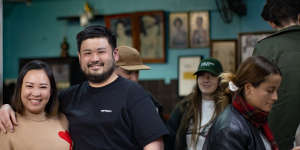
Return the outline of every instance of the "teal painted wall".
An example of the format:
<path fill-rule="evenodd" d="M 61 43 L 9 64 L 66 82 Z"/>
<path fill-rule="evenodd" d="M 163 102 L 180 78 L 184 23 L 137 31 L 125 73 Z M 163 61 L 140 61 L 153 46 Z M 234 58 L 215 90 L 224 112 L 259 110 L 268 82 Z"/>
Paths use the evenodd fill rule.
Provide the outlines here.
<path fill-rule="evenodd" d="M 3 30 L 3 63 L 4 79 L 17 78 L 19 58 L 34 57 L 57 57 L 60 53 L 60 44 L 65 34 L 70 45 L 70 54 L 76 57 L 77 50 L 75 37 L 78 31 L 82 30 L 78 23 L 69 23 L 65 21 L 58 21 L 56 17 L 78 15 L 82 13 L 85 0 L 32 0 L 32 4 L 28 6 L 23 3 L 4 3 L 4 8 L 3 15 L 4 19 Z M 265 2 L 262 0 L 244 0 L 247 6 L 247 16 L 240 18 L 235 16 L 231 24 L 225 24 L 220 17 L 216 9 L 215 0 L 125 0 L 89 0 L 88 2 L 93 6 L 98 13 L 103 14 L 114 14 L 138 11 L 159 10 L 163 10 L 167 12 L 186 11 L 209 10 L 210 14 L 211 39 L 236 39 L 239 32 L 246 32 L 272 30 L 261 18 L 260 13 Z M 141 80 L 163 79 L 167 82 L 173 79 L 177 79 L 177 62 L 178 56 L 187 55 L 201 55 L 205 57 L 209 56 L 209 48 L 197 49 L 167 49 L 167 62 L 164 64 L 148 64 L 153 70 L 141 71 L 140 76 Z M 102 20 L 96 24 L 105 24 Z"/>

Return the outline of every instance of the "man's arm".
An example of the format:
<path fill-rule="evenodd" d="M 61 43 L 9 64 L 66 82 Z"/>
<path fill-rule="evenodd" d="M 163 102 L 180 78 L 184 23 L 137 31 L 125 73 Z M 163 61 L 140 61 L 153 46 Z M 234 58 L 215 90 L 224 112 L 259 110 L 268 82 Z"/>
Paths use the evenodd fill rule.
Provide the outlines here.
<path fill-rule="evenodd" d="M 160 137 L 160 138 L 154 141 L 153 141 L 145 146 L 144 149 L 145 150 L 164 150 L 164 145 L 162 137 Z"/>
<path fill-rule="evenodd" d="M 0 107 L 0 131 L 6 133 L 8 129 L 11 132 L 15 131 L 14 130 L 14 126 L 18 125 L 17 124 L 16 116 L 14 111 L 9 104 L 5 104 Z"/>
<path fill-rule="evenodd" d="M 298 147 L 295 147 L 291 150 L 300 150 L 300 146 L 296 146 Z"/>

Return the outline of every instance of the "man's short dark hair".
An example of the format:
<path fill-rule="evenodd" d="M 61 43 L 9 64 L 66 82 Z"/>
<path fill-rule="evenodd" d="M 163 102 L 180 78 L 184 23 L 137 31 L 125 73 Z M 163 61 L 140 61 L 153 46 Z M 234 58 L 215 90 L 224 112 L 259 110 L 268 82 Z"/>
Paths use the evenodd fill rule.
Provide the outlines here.
<path fill-rule="evenodd" d="M 262 12 L 261 15 L 262 16 L 264 20 L 269 21 L 274 23 L 278 26 L 282 27 L 283 26 L 283 22 L 287 22 L 292 21 L 297 22 L 298 18 L 298 16 L 300 13 L 300 1 L 298 0 L 268 0 L 264 7 Z"/>
<path fill-rule="evenodd" d="M 82 42 L 83 41 L 87 39 L 94 38 L 107 38 L 108 42 L 112 48 L 113 51 L 116 47 L 116 36 L 107 28 L 103 26 L 99 25 L 92 25 L 87 27 L 82 31 L 77 34 L 77 42 L 78 52 L 80 52 L 80 49 Z"/>

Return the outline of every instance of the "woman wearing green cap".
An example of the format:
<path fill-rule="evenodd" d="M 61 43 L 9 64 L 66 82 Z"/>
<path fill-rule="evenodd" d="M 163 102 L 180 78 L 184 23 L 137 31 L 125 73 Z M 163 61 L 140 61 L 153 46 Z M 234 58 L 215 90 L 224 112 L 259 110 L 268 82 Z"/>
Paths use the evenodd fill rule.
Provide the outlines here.
<path fill-rule="evenodd" d="M 206 58 L 201 61 L 199 65 L 198 70 L 193 74 L 196 75 L 196 84 L 191 94 L 186 97 L 180 102 L 177 105 L 173 111 L 169 120 L 168 119 L 168 124 L 170 131 L 170 137 L 168 141 L 166 141 L 166 149 L 175 150 L 201 150 L 205 140 L 205 138 L 215 118 L 223 111 L 225 107 L 229 102 L 227 101 L 220 101 L 218 97 L 219 89 L 219 79 L 218 75 L 223 71 L 222 67 L 219 61 L 213 58 Z"/>

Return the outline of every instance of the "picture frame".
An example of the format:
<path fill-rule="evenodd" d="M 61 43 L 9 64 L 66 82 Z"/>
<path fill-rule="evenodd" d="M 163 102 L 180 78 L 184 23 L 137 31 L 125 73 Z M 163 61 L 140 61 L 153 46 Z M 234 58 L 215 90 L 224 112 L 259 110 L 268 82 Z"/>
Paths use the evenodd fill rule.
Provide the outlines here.
<path fill-rule="evenodd" d="M 236 71 L 237 65 L 237 40 L 231 40 L 227 39 L 229 40 L 213 40 L 211 41 L 211 45 L 210 56 L 219 60 L 222 65 L 224 73 L 225 72 L 230 72 L 234 73 Z"/>
<path fill-rule="evenodd" d="M 58 90 L 62 90 L 71 86 L 72 85 L 79 84 L 85 81 L 87 79 L 86 78 L 82 71 L 81 71 L 79 62 L 77 57 L 70 57 L 66 58 L 52 57 L 46 58 L 42 57 L 44 58 L 21 58 L 19 61 L 19 72 L 25 64 L 31 61 L 35 60 L 39 60 L 47 63 L 51 68 L 53 72 L 54 78 L 55 76 L 56 85 Z"/>
<path fill-rule="evenodd" d="M 190 47 L 193 48 L 202 48 L 209 47 L 210 43 L 210 24 L 209 11 L 196 11 L 194 12 L 190 12 L 189 15 L 189 23 L 190 33 L 189 31 Z"/>
<path fill-rule="evenodd" d="M 196 83 L 196 76 L 194 76 L 194 74 L 197 70 L 198 66 L 199 65 L 202 58 L 201 54 L 197 56 L 193 55 L 194 56 L 179 56 L 178 59 L 178 96 L 181 97 L 186 96 L 192 92 L 192 90 Z"/>
<path fill-rule="evenodd" d="M 166 59 L 165 58 L 165 15 L 163 11 L 152 11 L 148 12 L 140 12 L 136 13 L 137 25 L 138 36 L 137 48 L 140 52 L 142 59 L 143 57 L 143 62 L 148 63 L 164 63 Z"/>
<path fill-rule="evenodd" d="M 274 32 L 270 31 L 264 31 L 262 32 L 245 32 L 239 33 L 238 38 L 238 63 L 240 63 L 242 62 L 249 57 L 252 56 L 253 51 L 257 42 L 262 39 L 272 34 Z"/>
<path fill-rule="evenodd" d="M 188 18 L 188 12 L 176 12 L 174 13 L 170 13 L 169 18 L 169 47 L 172 48 L 188 48 L 189 46 L 188 26 L 189 25 Z"/>
<path fill-rule="evenodd" d="M 135 36 L 134 23 L 134 18 L 133 14 L 115 14 L 117 15 L 113 15 L 105 16 L 105 21 L 106 27 L 108 27 L 111 31 L 115 33 L 117 40 L 117 47 L 124 45 L 132 47 L 136 47 L 137 43 Z"/>

